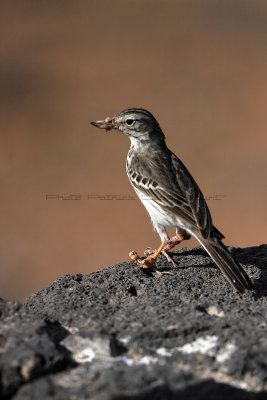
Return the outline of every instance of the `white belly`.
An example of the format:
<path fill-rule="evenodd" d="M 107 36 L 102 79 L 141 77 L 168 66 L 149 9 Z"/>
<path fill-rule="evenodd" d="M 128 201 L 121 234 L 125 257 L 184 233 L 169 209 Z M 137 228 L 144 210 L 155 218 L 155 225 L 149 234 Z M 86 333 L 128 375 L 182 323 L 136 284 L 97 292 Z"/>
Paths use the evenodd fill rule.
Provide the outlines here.
<path fill-rule="evenodd" d="M 187 229 L 187 228 L 183 222 L 183 221 L 178 218 L 175 214 L 170 213 L 166 214 L 159 204 L 153 201 L 142 193 L 137 191 L 134 186 L 134 188 L 138 196 L 142 202 L 149 214 L 153 224 L 156 229 L 159 224 L 163 227 L 171 227 Z"/>

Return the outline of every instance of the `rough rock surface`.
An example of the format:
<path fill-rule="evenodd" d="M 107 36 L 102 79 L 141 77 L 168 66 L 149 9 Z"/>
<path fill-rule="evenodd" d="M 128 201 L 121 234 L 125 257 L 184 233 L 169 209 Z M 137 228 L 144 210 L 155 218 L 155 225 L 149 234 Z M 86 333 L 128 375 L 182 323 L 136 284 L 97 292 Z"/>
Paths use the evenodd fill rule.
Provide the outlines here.
<path fill-rule="evenodd" d="M 141 269 L 131 262 L 125 262 L 89 275 L 67 275 L 58 279 L 38 293 L 31 295 L 23 305 L 0 300 L 0 398 L 17 400 L 36 399 L 66 400 L 91 399 L 103 400 L 176 399 L 225 399 L 227 395 L 234 399 L 267 399 L 267 245 L 242 249 L 230 248 L 234 256 L 244 267 L 255 282 L 257 290 L 240 295 L 233 290 L 202 248 L 186 248 L 173 252 L 177 266 L 173 268 L 161 256 L 157 263 L 158 268 L 162 270 L 172 268 L 173 275 L 158 276 Z"/>

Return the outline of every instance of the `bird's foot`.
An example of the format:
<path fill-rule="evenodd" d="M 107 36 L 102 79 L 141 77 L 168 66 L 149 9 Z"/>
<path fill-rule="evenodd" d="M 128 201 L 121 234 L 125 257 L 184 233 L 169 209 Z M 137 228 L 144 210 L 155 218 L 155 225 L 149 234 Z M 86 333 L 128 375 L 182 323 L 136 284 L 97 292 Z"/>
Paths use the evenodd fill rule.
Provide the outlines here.
<path fill-rule="evenodd" d="M 131 251 L 129 254 L 130 258 L 137 263 L 140 267 L 149 269 L 154 272 L 162 276 L 163 275 L 173 275 L 173 273 L 168 271 L 160 271 L 155 265 L 155 261 L 156 261 L 155 257 L 152 256 L 154 255 L 149 256 L 144 259 L 141 259 L 139 255 L 138 255 L 136 251 Z"/>
<path fill-rule="evenodd" d="M 175 266 L 176 265 L 174 261 L 170 256 L 164 248 L 161 253 L 166 257 L 167 261 L 171 263 Z M 144 255 L 153 255 L 156 251 L 156 249 L 152 249 L 151 247 L 147 247 L 144 252 Z"/>
<path fill-rule="evenodd" d="M 140 258 L 136 251 L 133 251 L 129 253 L 130 258 L 136 262 L 137 264 L 143 268 L 147 268 L 152 270 L 160 275 L 166 275 L 164 274 L 174 275 L 170 272 L 166 271 L 167 272 L 162 272 L 158 270 L 156 266 L 154 265 L 158 256 L 163 250 L 167 243 L 165 242 L 160 245 L 160 246 L 157 250 L 152 253 L 154 254 L 149 255 L 144 259 Z"/>
<path fill-rule="evenodd" d="M 167 260 L 167 261 L 171 263 L 175 266 L 176 265 L 174 260 L 172 259 L 168 253 L 168 251 L 172 250 L 176 245 L 180 244 L 183 240 L 187 240 L 191 238 L 191 235 L 186 232 L 185 230 L 181 229 L 176 233 L 175 237 L 174 235 L 171 239 L 167 240 L 163 243 L 161 245 L 158 249 L 152 249 L 151 247 L 147 247 L 145 251 L 144 250 L 144 255 L 148 256 L 143 260 L 138 256 L 136 252 L 132 252 L 134 253 L 134 257 L 138 257 L 136 261 L 139 265 L 143 265 L 145 268 L 144 264 L 148 264 L 147 268 L 151 268 L 149 264 L 153 265 L 156 259 L 161 252 L 165 256 Z"/>

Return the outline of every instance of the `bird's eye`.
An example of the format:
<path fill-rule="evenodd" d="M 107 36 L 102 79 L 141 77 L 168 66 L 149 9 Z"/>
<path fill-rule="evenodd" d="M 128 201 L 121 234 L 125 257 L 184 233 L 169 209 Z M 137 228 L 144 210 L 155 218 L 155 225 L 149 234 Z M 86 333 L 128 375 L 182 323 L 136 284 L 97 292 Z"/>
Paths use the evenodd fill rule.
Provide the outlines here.
<path fill-rule="evenodd" d="M 127 125 L 129 126 L 133 125 L 134 121 L 133 119 L 127 119 L 126 122 Z"/>

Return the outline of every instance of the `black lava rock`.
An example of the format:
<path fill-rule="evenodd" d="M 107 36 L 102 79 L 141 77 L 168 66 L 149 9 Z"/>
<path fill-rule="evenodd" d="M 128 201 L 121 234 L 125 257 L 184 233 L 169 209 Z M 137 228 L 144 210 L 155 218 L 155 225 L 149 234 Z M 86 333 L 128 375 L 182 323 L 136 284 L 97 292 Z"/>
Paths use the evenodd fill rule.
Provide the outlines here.
<path fill-rule="evenodd" d="M 172 253 L 177 266 L 172 268 L 161 255 L 156 265 L 162 270 L 171 269 L 174 275 L 154 275 L 128 261 L 89 275 L 67 275 L 58 279 L 41 291 L 31 296 L 22 304 L 0 301 L 0 356 L 1 398 L 18 400 L 35 399 L 67 400 L 72 399 L 122 400 L 157 399 L 224 399 L 227 395 L 234 399 L 267 399 L 267 245 L 242 249 L 230 248 L 236 260 L 242 264 L 255 283 L 256 290 L 240 295 L 234 291 L 202 248 L 185 248 Z"/>

